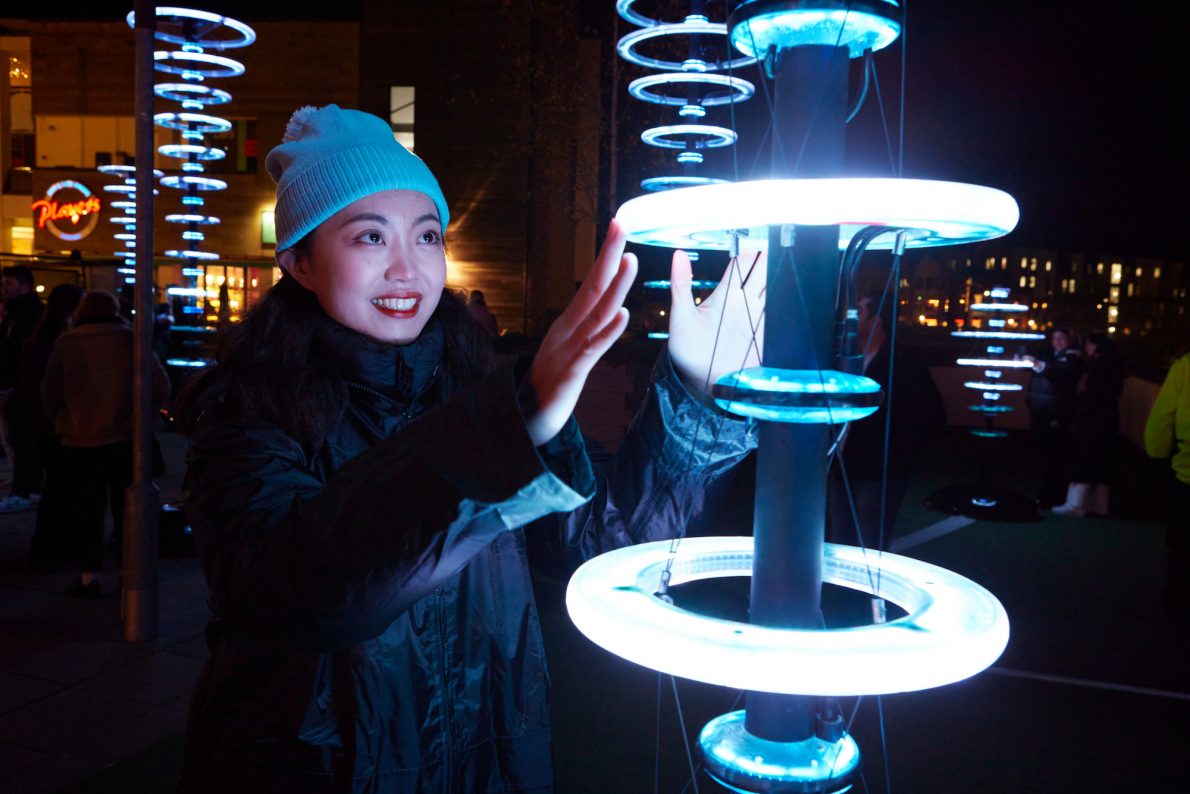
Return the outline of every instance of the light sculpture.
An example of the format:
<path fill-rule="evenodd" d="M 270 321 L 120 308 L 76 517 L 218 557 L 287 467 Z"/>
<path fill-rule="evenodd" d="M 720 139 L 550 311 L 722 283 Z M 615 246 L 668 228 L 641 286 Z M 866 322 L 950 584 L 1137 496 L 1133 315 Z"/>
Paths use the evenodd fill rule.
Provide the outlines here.
<path fill-rule="evenodd" d="M 111 208 L 121 210 L 122 214 L 113 216 L 108 220 L 117 225 L 117 230 L 112 236 L 123 245 L 114 252 L 114 256 L 123 260 L 117 269 L 125 284 L 134 284 L 136 269 L 136 189 L 135 166 L 126 164 L 112 164 L 97 167 L 97 171 L 108 176 L 115 176 L 121 179 L 120 184 L 104 185 L 104 191 L 117 194 L 121 197 L 108 203 Z M 154 178 L 159 179 L 165 174 L 154 168 L 153 173 Z M 159 191 L 154 190 L 154 196 Z"/>
<path fill-rule="evenodd" d="M 180 161 L 180 174 L 172 174 L 161 179 L 162 186 L 182 192 L 183 212 L 166 215 L 165 221 L 183 226 L 181 247 L 164 251 L 166 256 L 181 260 L 184 287 L 171 293 L 184 315 L 170 333 L 201 337 L 210 334 L 205 318 L 207 293 L 204 285 L 205 263 L 220 259 L 217 252 L 202 249 L 206 228 L 221 223 L 219 218 L 206 212 L 206 194 L 226 190 L 228 182 L 205 174 L 208 164 L 226 158 L 225 150 L 206 144 L 205 136 L 230 132 L 232 122 L 206 111 L 231 102 L 230 92 L 208 86 L 208 80 L 239 76 L 246 72 L 242 62 L 212 52 L 251 46 L 257 36 L 250 26 L 231 18 L 206 11 L 176 7 L 157 7 L 155 39 L 178 48 L 154 52 L 154 68 L 171 76 L 170 80 L 154 85 L 155 96 L 180 105 L 180 111 L 155 113 L 155 125 L 177 131 L 182 142 L 159 146 L 158 154 Z M 173 356 L 168 361 L 172 366 L 201 367 L 211 363 L 208 359 L 191 355 Z M 183 341 L 185 347 L 202 347 L 201 340 Z M 136 25 L 133 11 L 126 18 L 131 28 Z"/>
<path fill-rule="evenodd" d="M 964 515 L 972 518 L 1013 522 L 1039 521 L 1042 517 L 1035 500 L 1014 490 L 994 484 L 991 476 L 990 449 L 977 449 L 978 471 L 976 483 L 947 486 L 930 494 L 924 503 L 930 508 L 950 515 Z M 983 417 L 983 423 L 969 431 L 973 437 L 986 444 L 1005 438 L 1008 432 L 995 426 L 996 419 L 1015 411 L 1014 406 L 1004 403 L 1003 396 L 1024 390 L 1022 384 L 1003 380 L 1005 371 L 1030 367 L 1032 363 L 1009 356 L 1002 344 L 981 342 L 983 349 L 956 360 L 957 366 L 981 369 L 982 379 L 965 381 L 964 387 L 979 392 L 981 400 L 967 408 Z M 1019 342 L 1045 339 L 1044 334 L 1001 330 L 1009 325 L 1004 315 L 1019 315 L 1029 310 L 1026 304 L 1009 302 L 1010 289 L 997 286 L 985 293 L 990 301 L 971 303 L 967 309 L 972 319 L 997 330 L 962 330 L 951 332 L 953 337 L 983 340 L 1007 340 Z"/>
<path fill-rule="evenodd" d="M 741 250 L 768 252 L 762 368 L 726 375 L 712 390 L 725 410 L 760 418 L 754 539 L 683 540 L 612 552 L 585 563 L 570 581 L 566 600 L 573 620 L 591 639 L 614 652 L 659 670 L 746 689 L 746 709 L 711 720 L 698 739 L 707 771 L 724 786 L 743 792 L 835 792 L 849 789 L 860 760 L 860 751 L 822 695 L 892 692 L 940 685 L 974 674 L 994 661 L 1007 643 L 1008 622 L 1001 606 L 988 591 L 955 574 L 898 557 L 824 543 L 826 470 L 837 436 L 831 424 L 871 409 L 881 393 L 871 381 L 831 369 L 832 361 L 852 362 L 854 352 L 832 350 L 841 249 L 846 263 L 870 245 L 891 247 L 897 257 L 907 248 L 998 238 L 1016 226 L 1018 209 L 1008 194 L 978 186 L 896 179 L 842 179 L 843 133 L 848 116 L 847 76 L 849 60 L 888 45 L 900 34 L 901 18 L 898 4 L 879 0 L 753 0 L 736 5 L 726 26 L 732 43 L 747 56 L 763 58 L 772 85 L 773 140 L 794 143 L 774 147 L 772 180 L 680 187 L 626 201 L 616 217 L 632 242 L 670 247 L 729 250 L 735 263 Z M 752 577 L 748 625 L 695 615 L 670 604 L 668 588 L 684 580 L 729 575 Z M 900 604 L 910 613 L 900 621 L 840 631 L 819 631 L 822 581 L 853 587 Z M 673 68 L 641 55 L 638 48 L 666 31 L 646 29 L 619 43 L 621 53 L 644 65 Z M 619 13 L 637 24 L 651 23 L 620 0 Z M 929 612 L 942 621 L 927 630 Z"/>

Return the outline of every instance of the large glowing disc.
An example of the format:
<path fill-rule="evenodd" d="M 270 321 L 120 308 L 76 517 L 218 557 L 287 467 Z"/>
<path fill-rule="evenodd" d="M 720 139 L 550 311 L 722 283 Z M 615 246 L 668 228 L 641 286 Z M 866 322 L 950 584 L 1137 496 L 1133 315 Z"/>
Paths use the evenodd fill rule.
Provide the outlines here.
<path fill-rule="evenodd" d="M 885 624 L 834 630 L 777 629 L 697 615 L 655 597 L 672 546 L 668 540 L 623 548 L 600 555 L 581 566 L 569 582 L 566 600 L 571 620 L 592 641 L 616 655 L 661 672 L 737 689 L 803 695 L 844 696 L 914 691 L 948 684 L 970 677 L 992 664 L 1004 650 L 1010 633 L 1007 615 L 998 600 L 983 587 L 946 569 L 898 555 L 873 553 L 849 546 L 825 543 L 823 581 L 870 593 L 878 582 L 878 596 L 899 605 L 908 615 Z M 707 578 L 752 575 L 753 541 L 751 537 L 684 538 L 673 560 L 671 586 Z"/>
<path fill-rule="evenodd" d="M 859 57 L 867 50 L 878 51 L 895 41 L 901 30 L 901 10 L 893 0 L 755 0 L 738 6 L 729 18 L 731 43 L 741 52 L 752 56 L 763 55 L 771 46 L 779 50 L 799 46 L 814 45 L 847 48 L 851 58 Z"/>
<path fill-rule="evenodd" d="M 857 230 L 869 226 L 885 226 L 907 230 L 906 243 L 909 247 L 952 245 L 988 240 L 1003 236 L 1015 228 L 1020 214 L 1015 200 L 1003 191 L 976 185 L 939 181 L 883 178 L 757 180 L 682 188 L 644 195 L 623 203 L 616 218 L 632 242 L 672 248 L 730 250 L 734 232 L 742 231 L 741 247 L 753 251 L 767 249 L 769 225 L 840 225 L 840 248 L 844 250 Z M 890 248 L 895 244 L 895 235 L 883 235 L 872 244 L 871 249 Z"/>

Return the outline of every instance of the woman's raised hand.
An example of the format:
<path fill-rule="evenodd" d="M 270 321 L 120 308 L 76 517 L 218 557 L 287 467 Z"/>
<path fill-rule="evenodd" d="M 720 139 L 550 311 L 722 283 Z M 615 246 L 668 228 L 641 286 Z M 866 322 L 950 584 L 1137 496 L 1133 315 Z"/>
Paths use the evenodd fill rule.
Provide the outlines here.
<path fill-rule="evenodd" d="M 536 405 L 526 420 L 526 426 L 534 445 L 539 446 L 553 438 L 562 428 L 574 409 L 588 374 L 599 359 L 619 337 L 627 326 L 629 312 L 622 305 L 637 273 L 636 256 L 623 253 L 626 236 L 614 220 L 601 250 L 583 283 L 563 313 L 551 324 L 529 372 L 529 383 L 534 393 Z"/>
<path fill-rule="evenodd" d="M 721 280 L 711 295 L 698 305 L 693 300 L 691 264 L 686 254 L 679 250 L 674 253 L 671 271 L 671 302 L 668 349 L 675 370 L 688 385 L 706 393 L 722 375 L 760 364 L 762 355 L 764 299 L 767 265 L 764 255 L 754 254 L 731 260 Z"/>

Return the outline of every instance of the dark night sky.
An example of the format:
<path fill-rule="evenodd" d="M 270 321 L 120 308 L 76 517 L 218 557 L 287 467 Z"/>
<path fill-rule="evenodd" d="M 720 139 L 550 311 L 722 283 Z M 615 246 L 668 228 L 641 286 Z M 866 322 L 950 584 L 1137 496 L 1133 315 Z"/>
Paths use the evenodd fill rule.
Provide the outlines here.
<path fill-rule="evenodd" d="M 1004 0 L 998 3 L 963 0 L 908 0 L 908 77 L 905 175 L 976 182 L 1012 192 L 1021 206 L 1022 221 L 1011 242 L 1069 250 L 1184 259 L 1189 252 L 1183 229 L 1190 205 L 1182 179 L 1190 175 L 1190 126 L 1183 108 L 1188 98 L 1186 68 L 1174 60 L 1180 47 L 1173 18 L 1152 6 L 1134 7 L 1058 0 Z M 95 0 L 89 3 L 52 3 L 54 18 L 121 17 L 133 4 Z M 210 10 L 227 10 L 244 20 L 295 15 L 294 3 L 201 3 Z M 899 43 L 876 56 L 886 106 L 895 111 L 900 67 Z M 356 3 L 324 5 L 322 16 L 349 16 Z"/>

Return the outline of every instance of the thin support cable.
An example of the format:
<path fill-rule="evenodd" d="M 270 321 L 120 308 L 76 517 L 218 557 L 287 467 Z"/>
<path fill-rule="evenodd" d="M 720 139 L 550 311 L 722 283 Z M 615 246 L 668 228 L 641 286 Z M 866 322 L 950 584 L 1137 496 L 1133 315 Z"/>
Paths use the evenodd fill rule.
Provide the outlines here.
<path fill-rule="evenodd" d="M 892 792 L 886 729 L 882 705 L 882 696 L 876 695 L 876 700 L 881 740 L 881 751 L 884 770 L 886 794 L 890 794 Z"/>
<path fill-rule="evenodd" d="M 904 128 L 905 124 L 907 58 L 908 0 L 902 0 L 901 68 L 901 82 L 900 103 L 899 154 L 896 174 L 898 178 L 903 177 L 905 138 Z"/>
<path fill-rule="evenodd" d="M 887 118 L 875 64 L 873 61 L 871 65 L 872 84 L 876 92 L 876 96 L 886 147 L 888 153 L 890 170 L 895 175 L 901 175 L 893 149 L 893 144 Z"/>
<path fill-rule="evenodd" d="M 690 772 L 690 779 L 693 784 L 695 794 L 699 794 L 697 779 L 697 772 L 694 764 L 680 700 L 675 677 L 669 676 L 671 683 L 677 711 L 679 723 Z"/>

